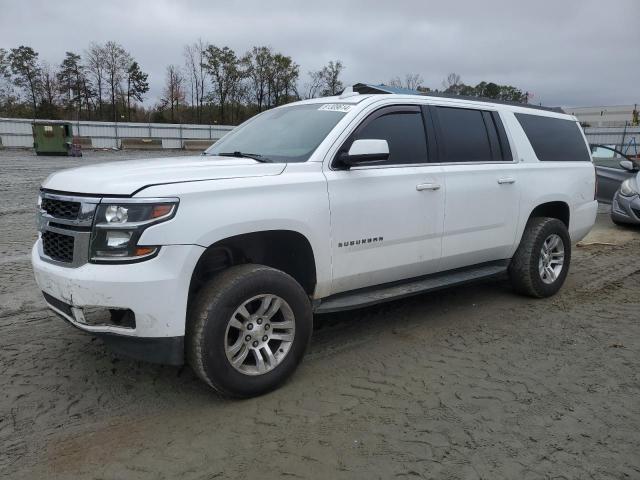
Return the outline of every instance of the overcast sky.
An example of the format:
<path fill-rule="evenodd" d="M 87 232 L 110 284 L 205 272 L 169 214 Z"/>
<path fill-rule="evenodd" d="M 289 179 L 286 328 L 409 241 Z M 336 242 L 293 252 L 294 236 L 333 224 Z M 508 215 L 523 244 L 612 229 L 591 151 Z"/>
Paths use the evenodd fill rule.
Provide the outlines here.
<path fill-rule="evenodd" d="M 167 63 L 183 64 L 183 46 L 199 38 L 219 46 L 229 46 L 241 54 L 254 45 L 265 45 L 292 57 L 301 67 L 301 84 L 305 83 L 307 70 L 317 69 L 330 60 L 341 59 L 345 65 L 343 83 L 370 82 L 387 82 L 390 78 L 410 72 L 422 74 L 425 86 L 438 89 L 449 72 L 459 73 L 464 83 L 474 85 L 483 80 L 512 85 L 533 93 L 532 102 L 548 105 L 581 106 L 640 103 L 640 0 L 533 0 L 525 2 L 512 0 L 400 1 L 287 1 L 127 0 L 94 1 L 90 0 L 0 0 L 0 47 L 11 48 L 22 44 L 32 46 L 43 59 L 57 66 L 67 50 L 82 53 L 91 42 L 115 41 L 123 45 L 150 75 L 151 90 L 146 103 L 151 105 L 161 92 Z"/>

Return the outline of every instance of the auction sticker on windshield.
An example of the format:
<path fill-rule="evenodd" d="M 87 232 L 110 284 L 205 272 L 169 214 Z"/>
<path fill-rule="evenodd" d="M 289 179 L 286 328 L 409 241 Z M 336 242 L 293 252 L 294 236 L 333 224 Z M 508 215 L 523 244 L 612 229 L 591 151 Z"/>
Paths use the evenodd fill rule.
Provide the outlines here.
<path fill-rule="evenodd" d="M 346 104 L 341 104 L 333 103 L 331 104 L 324 104 L 317 109 L 320 110 L 329 111 L 344 112 L 349 112 L 352 107 L 352 105 Z"/>

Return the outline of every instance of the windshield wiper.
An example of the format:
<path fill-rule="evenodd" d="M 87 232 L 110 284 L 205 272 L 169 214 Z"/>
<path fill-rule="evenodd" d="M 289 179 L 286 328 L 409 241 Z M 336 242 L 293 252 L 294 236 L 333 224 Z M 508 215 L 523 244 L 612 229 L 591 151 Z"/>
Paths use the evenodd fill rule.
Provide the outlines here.
<path fill-rule="evenodd" d="M 272 160 L 259 154 L 250 153 L 246 153 L 238 151 L 228 152 L 219 153 L 216 155 L 222 156 L 242 158 L 249 158 L 257 161 L 263 163 L 268 163 Z"/>

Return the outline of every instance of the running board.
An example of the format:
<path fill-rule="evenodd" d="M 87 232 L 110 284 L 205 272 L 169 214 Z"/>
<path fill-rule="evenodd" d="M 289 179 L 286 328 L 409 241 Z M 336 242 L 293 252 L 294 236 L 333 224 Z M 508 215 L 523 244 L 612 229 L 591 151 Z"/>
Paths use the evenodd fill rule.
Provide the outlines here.
<path fill-rule="evenodd" d="M 481 264 L 476 266 L 439 273 L 416 279 L 357 290 L 334 295 L 320 301 L 314 309 L 314 313 L 328 313 L 363 307 L 449 287 L 466 283 L 504 273 L 507 269 L 508 261 Z"/>

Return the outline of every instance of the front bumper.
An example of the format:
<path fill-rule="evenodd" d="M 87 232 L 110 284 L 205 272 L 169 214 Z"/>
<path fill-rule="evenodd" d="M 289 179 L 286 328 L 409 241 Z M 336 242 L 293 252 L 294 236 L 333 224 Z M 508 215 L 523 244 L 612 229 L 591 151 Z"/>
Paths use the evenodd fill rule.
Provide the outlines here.
<path fill-rule="evenodd" d="M 193 270 L 205 248 L 193 245 L 177 245 L 163 246 L 156 257 L 147 261 L 133 264 L 101 265 L 88 263 L 77 268 L 64 267 L 42 260 L 39 254 L 41 240 L 37 240 L 32 251 L 32 263 L 36 281 L 41 290 L 69 307 L 54 301 L 46 301 L 49 307 L 77 328 L 103 338 L 107 344 L 114 346 L 116 351 L 142 360 L 176 364 L 178 357 L 183 358 L 183 340 L 185 332 L 186 314 L 189 287 Z M 131 310 L 135 316 L 135 326 L 131 328 L 115 325 L 93 325 L 84 323 L 84 312 L 99 307 L 110 309 Z"/>
<path fill-rule="evenodd" d="M 640 196 L 636 195 L 629 197 L 621 195 L 619 189 L 614 196 L 612 203 L 611 215 L 614 220 L 618 222 L 633 224 L 640 224 Z"/>

